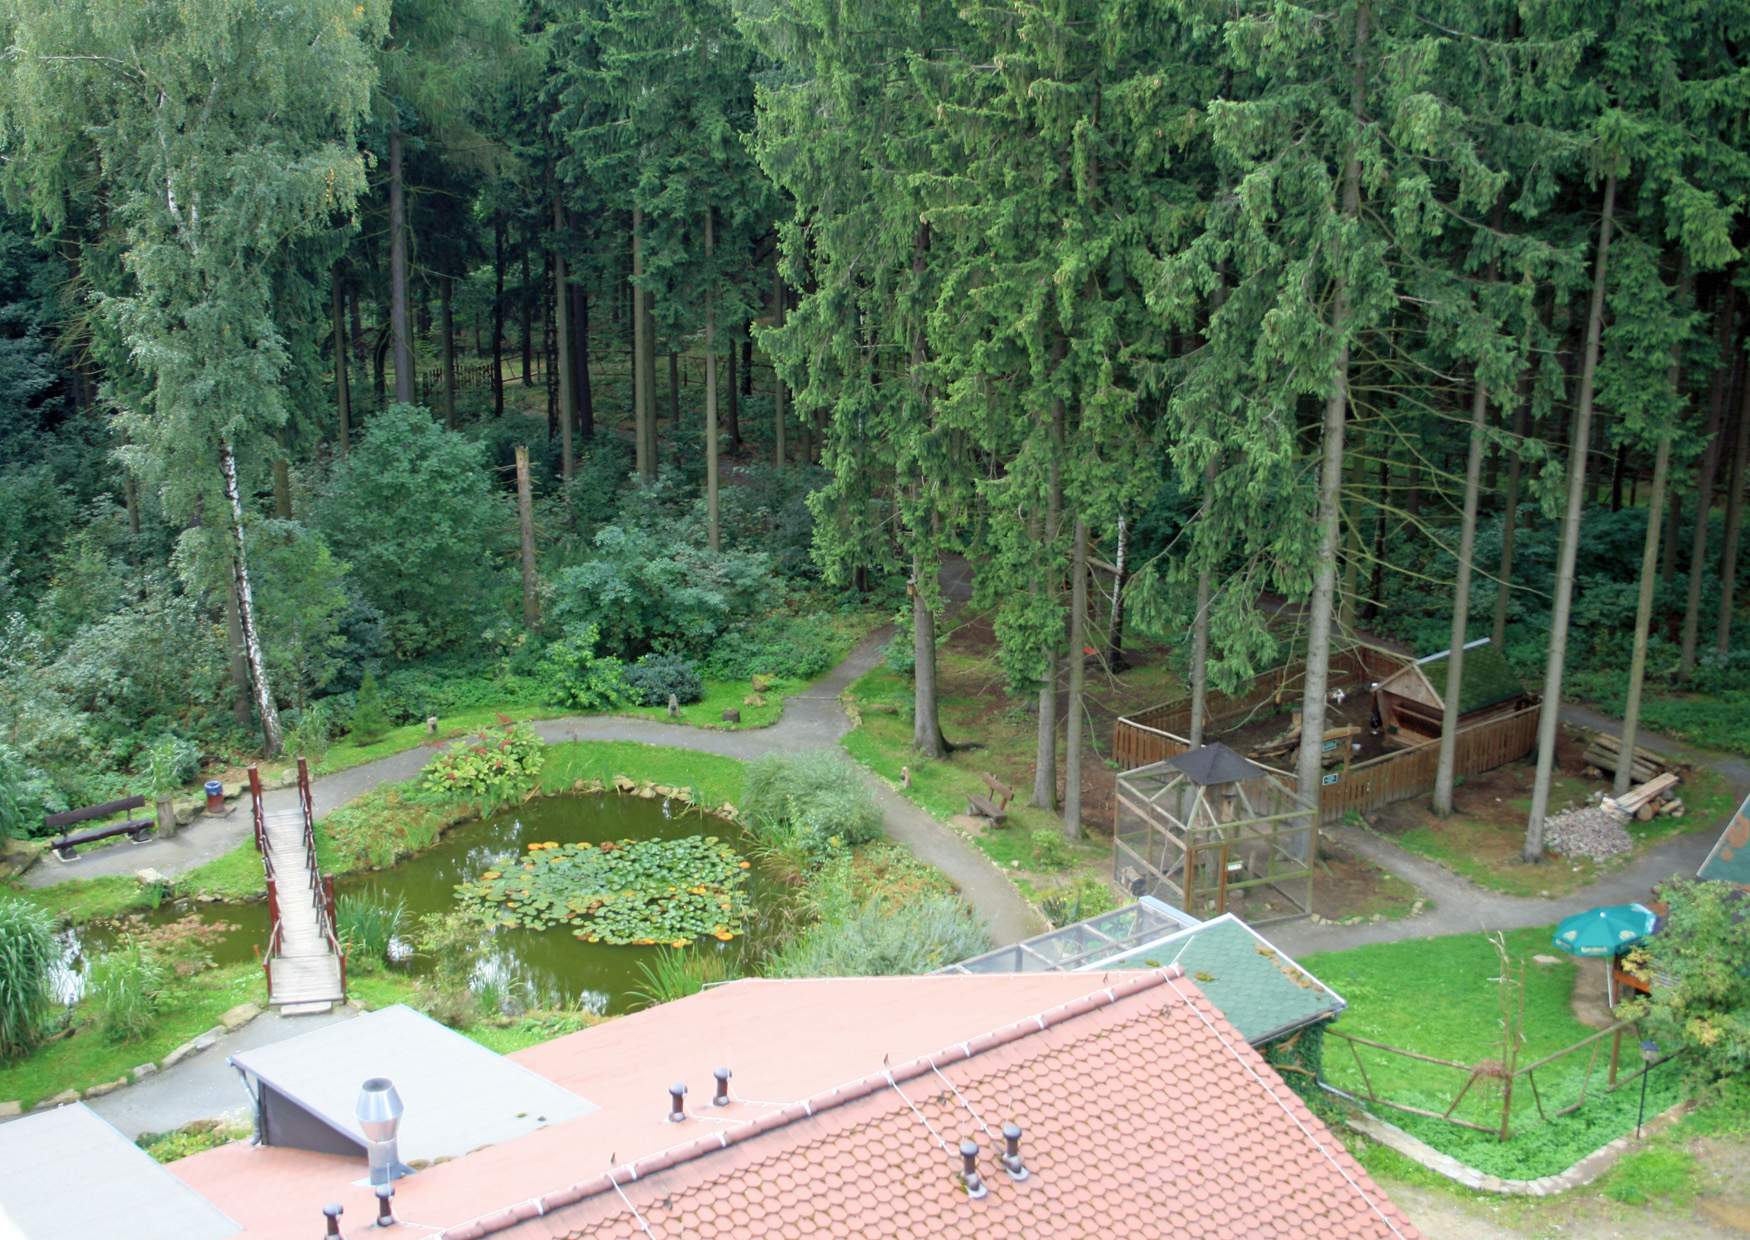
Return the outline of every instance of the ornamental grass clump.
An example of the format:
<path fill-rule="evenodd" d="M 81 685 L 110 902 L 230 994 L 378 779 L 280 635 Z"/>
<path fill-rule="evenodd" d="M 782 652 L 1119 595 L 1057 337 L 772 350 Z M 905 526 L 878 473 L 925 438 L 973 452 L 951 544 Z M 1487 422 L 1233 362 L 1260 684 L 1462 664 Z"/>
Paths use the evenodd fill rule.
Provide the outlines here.
<path fill-rule="evenodd" d="M 708 985 L 730 980 L 737 975 L 724 952 L 711 946 L 697 949 L 662 948 L 653 959 L 638 963 L 643 983 L 631 993 L 646 1006 L 654 1006 L 698 993 Z"/>
<path fill-rule="evenodd" d="M 405 901 L 379 892 L 342 894 L 335 903 L 336 934 L 345 947 L 350 967 L 370 969 L 388 961 L 392 944 L 401 936 L 406 919 Z"/>
<path fill-rule="evenodd" d="M 881 812 L 856 769 L 844 760 L 827 752 L 790 755 L 766 755 L 749 764 L 742 806 L 744 816 L 765 845 L 817 867 L 853 847 L 876 839 L 882 831 Z"/>
<path fill-rule="evenodd" d="M 42 1035 L 45 1021 L 53 1000 L 49 979 L 60 958 L 52 916 L 35 905 L 19 898 L 0 898 L 0 1061 L 21 1058 L 35 1048 Z"/>
<path fill-rule="evenodd" d="M 169 971 L 162 962 L 137 946 L 107 952 L 92 964 L 87 984 L 86 997 L 95 1010 L 98 1031 L 110 1041 L 121 1043 L 140 1040 L 152 1029 Z"/>

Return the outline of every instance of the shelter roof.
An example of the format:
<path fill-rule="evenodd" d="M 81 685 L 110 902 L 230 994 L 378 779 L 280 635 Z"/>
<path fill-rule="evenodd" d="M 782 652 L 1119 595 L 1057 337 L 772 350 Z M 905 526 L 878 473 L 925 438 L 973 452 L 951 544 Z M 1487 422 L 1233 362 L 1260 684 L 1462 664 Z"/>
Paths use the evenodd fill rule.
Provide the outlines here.
<path fill-rule="evenodd" d="M 1267 774 L 1265 770 L 1221 742 L 1209 742 L 1195 749 L 1166 760 L 1166 764 L 1180 770 L 1193 782 L 1203 786 L 1208 786 L 1262 778 Z"/>
<path fill-rule="evenodd" d="M 1701 879 L 1722 881 L 1750 889 L 1750 798 L 1747 798 L 1727 823 L 1718 840 L 1699 869 L 1697 877 Z"/>

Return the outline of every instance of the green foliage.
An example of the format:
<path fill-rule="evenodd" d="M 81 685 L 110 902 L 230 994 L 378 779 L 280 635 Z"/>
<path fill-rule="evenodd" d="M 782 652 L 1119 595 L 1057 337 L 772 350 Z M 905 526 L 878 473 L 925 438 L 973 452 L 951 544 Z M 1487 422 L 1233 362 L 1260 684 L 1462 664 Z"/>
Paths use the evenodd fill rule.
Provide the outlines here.
<path fill-rule="evenodd" d="M 405 901 L 380 892 L 343 894 L 337 898 L 335 906 L 335 930 L 348 956 L 349 968 L 367 969 L 376 967 L 388 961 L 392 943 L 402 935 L 407 921 Z"/>
<path fill-rule="evenodd" d="M 1054 927 L 1065 926 L 1110 910 L 1118 905 L 1118 897 L 1104 876 L 1083 874 L 1068 883 L 1043 891 L 1038 899 L 1041 909 Z"/>
<path fill-rule="evenodd" d="M 506 720 L 498 729 L 482 731 L 442 752 L 427 767 L 420 786 L 426 794 L 448 801 L 462 800 L 481 807 L 505 804 L 529 790 L 540 771 L 545 757 L 545 745 L 530 728 Z"/>
<path fill-rule="evenodd" d="M 312 766 L 320 764 L 327 754 L 332 740 L 329 707 L 323 702 L 318 701 L 309 704 L 299 711 L 294 722 L 287 728 L 285 736 L 285 753 L 306 758 Z"/>
<path fill-rule="evenodd" d="M 21 898 L 0 895 L 0 1061 L 15 1059 L 29 1053 L 39 1041 L 51 1003 L 49 979 L 60 957 L 50 913 Z"/>
<path fill-rule="evenodd" d="M 842 758 L 824 751 L 791 755 L 767 754 L 748 765 L 747 786 L 741 805 L 744 817 L 764 842 L 816 865 L 857 845 L 876 839 L 881 834 L 882 814 L 858 771 Z"/>
<path fill-rule="evenodd" d="M 395 405 L 375 415 L 321 496 L 317 510 L 318 529 L 349 563 L 351 579 L 362 597 L 381 612 L 396 652 L 403 658 L 475 640 L 486 625 L 496 592 L 506 578 L 500 551 L 508 546 L 508 533 L 514 526 L 505 497 L 494 491 L 478 445 L 461 434 L 442 428 L 423 407 Z"/>
<path fill-rule="evenodd" d="M 248 1139 L 252 1132 L 250 1124 L 215 1120 L 197 1120 L 173 1131 L 164 1133 L 142 1133 L 135 1142 L 158 1163 L 170 1163 L 224 1145 Z"/>
<path fill-rule="evenodd" d="M 1062 831 L 1049 828 L 1040 828 L 1030 832 L 1028 837 L 1032 868 L 1047 872 L 1058 872 L 1068 868 L 1075 860 L 1074 853 Z"/>
<path fill-rule="evenodd" d="M 166 735 L 149 745 L 144 752 L 141 767 L 149 792 L 156 797 L 167 797 L 180 790 L 198 776 L 198 753 L 193 745 L 178 737 Z"/>
<path fill-rule="evenodd" d="M 565 923 L 574 926 L 573 936 L 589 942 L 663 944 L 678 948 L 706 936 L 727 942 L 739 933 L 747 912 L 743 881 L 748 864 L 716 836 L 690 836 L 677 839 L 559 844 L 531 843 L 526 858 L 506 858 L 473 882 L 457 886 L 462 905 L 501 926 L 542 929 Z"/>
<path fill-rule="evenodd" d="M 25 837 L 37 833 L 41 828 L 41 819 L 45 811 L 45 800 L 52 794 L 42 774 L 28 766 L 18 751 L 0 742 L 0 840 Z"/>
<path fill-rule="evenodd" d="M 374 671 L 367 669 L 357 691 L 350 719 L 349 733 L 355 743 L 369 743 L 379 738 L 389 729 L 390 723 L 382 695 Z"/>
<path fill-rule="evenodd" d="M 1686 1206 L 1693 1200 L 1698 1166 L 1695 1156 L 1688 1151 L 1667 1146 L 1656 1146 L 1627 1153 L 1612 1170 L 1602 1186 L 1603 1194 L 1614 1201 L 1629 1205 L 1645 1205 L 1656 1199 L 1666 1199 L 1679 1206 Z"/>
<path fill-rule="evenodd" d="M 697 669 L 691 661 L 674 654 L 646 654 L 624 671 L 624 680 L 632 701 L 646 707 L 666 706 L 671 693 L 683 705 L 700 701 L 703 696 L 703 684 Z"/>
<path fill-rule="evenodd" d="M 1750 975 L 1743 966 L 1750 957 L 1750 921 L 1743 916 L 1742 904 L 1728 884 L 1673 877 L 1660 886 L 1660 895 L 1669 907 L 1663 928 L 1630 954 L 1630 967 L 1644 977 L 1659 979 L 1650 997 L 1638 997 L 1626 1005 L 1624 1015 L 1640 1017 L 1646 1034 L 1667 1053 L 1682 1051 L 1688 1073 L 1702 1081 L 1738 1076 L 1750 1069 Z"/>
<path fill-rule="evenodd" d="M 624 663 L 617 657 L 597 653 L 600 635 L 596 625 L 588 624 L 569 629 L 564 637 L 548 646 L 539 669 L 545 704 L 587 711 L 609 710 L 624 704 L 629 697 Z"/>
<path fill-rule="evenodd" d="M 990 943 L 983 929 L 958 896 L 930 896 L 892 908 L 872 899 L 855 908 L 848 916 L 822 920 L 768 958 L 765 974 L 779 977 L 912 975 L 926 973 L 985 951 Z"/>
<path fill-rule="evenodd" d="M 654 1006 L 698 993 L 708 985 L 728 980 L 736 976 L 726 954 L 707 945 L 701 948 L 661 948 L 652 959 L 638 962 L 643 983 L 632 992 L 645 1006 Z"/>
<path fill-rule="evenodd" d="M 138 945 L 109 951 L 91 964 L 86 990 L 96 1013 L 97 1027 L 103 1036 L 115 1042 L 137 1042 L 150 1031 L 156 1019 L 159 997 L 167 978 L 166 966 Z"/>
<path fill-rule="evenodd" d="M 747 680 L 756 675 L 778 675 L 806 680 L 825 673 L 843 656 L 847 644 L 841 629 L 829 615 L 777 613 L 734 626 L 720 635 L 702 658 L 701 666 L 709 677 L 727 680 Z"/>

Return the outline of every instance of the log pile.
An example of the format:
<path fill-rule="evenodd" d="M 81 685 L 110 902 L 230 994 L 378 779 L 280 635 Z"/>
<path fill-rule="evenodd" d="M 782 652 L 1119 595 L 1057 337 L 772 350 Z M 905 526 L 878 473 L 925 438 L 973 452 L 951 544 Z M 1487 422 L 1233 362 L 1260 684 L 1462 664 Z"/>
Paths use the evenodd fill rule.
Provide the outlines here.
<path fill-rule="evenodd" d="M 1594 734 L 1582 758 L 1588 765 L 1606 773 L 1614 773 L 1622 760 L 1621 751 L 1621 737 L 1602 732 Z M 1671 764 L 1667 758 L 1636 745 L 1632 754 L 1631 780 L 1637 784 L 1643 784 L 1666 772 Z"/>
<path fill-rule="evenodd" d="M 1620 797 L 1605 798 L 1605 804 L 1614 808 L 1626 817 L 1632 817 L 1642 821 L 1649 821 L 1657 815 L 1681 816 L 1683 809 L 1681 799 L 1675 794 L 1680 778 L 1674 773 L 1666 772 L 1638 785 Z"/>

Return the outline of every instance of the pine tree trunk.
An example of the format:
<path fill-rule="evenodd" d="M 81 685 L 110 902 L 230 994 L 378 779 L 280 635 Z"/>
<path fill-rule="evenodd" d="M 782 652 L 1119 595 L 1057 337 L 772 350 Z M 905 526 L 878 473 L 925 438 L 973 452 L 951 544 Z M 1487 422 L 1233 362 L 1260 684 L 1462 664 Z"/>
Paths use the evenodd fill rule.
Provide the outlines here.
<path fill-rule="evenodd" d="M 943 758 L 949 751 L 940 725 L 936 647 L 935 618 L 923 581 L 926 570 L 921 550 L 914 549 L 912 559 L 912 579 L 909 590 L 911 596 L 914 646 L 914 749 L 928 758 Z"/>
<path fill-rule="evenodd" d="M 341 265 L 337 262 L 334 266 L 331 278 L 332 343 L 337 414 L 337 450 L 340 459 L 344 461 L 348 453 L 350 437 L 350 399 L 344 313 L 344 285 Z"/>
<path fill-rule="evenodd" d="M 719 466 L 717 361 L 715 351 L 715 289 L 708 286 L 705 293 L 706 306 L 704 340 L 705 356 L 705 439 L 707 467 L 707 498 L 708 544 L 712 552 L 720 548 L 719 511 Z M 706 266 L 710 267 L 714 250 L 714 210 L 708 208 L 705 215 L 704 234 Z"/>
<path fill-rule="evenodd" d="M 1453 811 L 1453 787 L 1455 776 L 1456 747 L 1463 679 L 1464 647 L 1467 637 L 1472 566 L 1488 403 L 1485 385 L 1480 377 L 1475 380 L 1461 522 L 1461 533 L 1454 592 L 1448 664 L 1433 803 L 1435 814 L 1448 817 Z"/>
<path fill-rule="evenodd" d="M 444 393 L 443 406 L 445 426 L 454 430 L 457 424 L 456 403 L 455 334 L 453 316 L 453 279 L 447 275 L 439 277 L 441 328 L 441 345 Z"/>
<path fill-rule="evenodd" d="M 667 352 L 667 363 L 671 427 L 678 427 L 680 422 L 680 371 L 678 351 L 672 348 Z"/>
<path fill-rule="evenodd" d="M 350 337 L 354 360 L 361 373 L 365 371 L 368 361 L 369 347 L 363 327 L 359 288 L 354 287 L 348 299 L 349 307 Z"/>
<path fill-rule="evenodd" d="M 1657 556 L 1661 534 L 1660 519 L 1666 489 L 1670 454 L 1669 434 L 1660 437 L 1657 445 L 1640 573 L 1635 626 L 1621 737 L 1621 753 L 1626 756 L 1633 754 L 1636 742 L 1653 602 Z M 1613 779 L 1613 794 L 1620 796 L 1628 791 L 1632 780 L 1633 761 L 1619 760 Z"/>
<path fill-rule="evenodd" d="M 1318 541 L 1309 619 L 1307 656 L 1302 707 L 1302 727 L 1297 762 L 1297 791 L 1304 802 L 1315 807 L 1320 805 L 1323 739 L 1340 528 L 1344 433 L 1349 392 L 1348 290 L 1339 276 L 1333 300 L 1332 331 L 1342 342 L 1334 363 L 1324 415 L 1317 519 Z M 1361 125 L 1364 94 L 1364 60 L 1370 12 L 1365 2 L 1356 8 L 1351 97 L 1352 124 Z M 1346 158 L 1342 208 L 1344 216 L 1353 220 L 1359 213 L 1360 156 L 1352 149 Z"/>
<path fill-rule="evenodd" d="M 269 683 L 263 649 L 259 636 L 251 586 L 246 560 L 243 523 L 244 517 L 231 445 L 223 440 L 220 445 L 220 462 L 225 492 L 230 508 L 230 526 L 233 576 L 237 593 L 240 631 L 264 738 L 263 755 L 270 758 L 277 756 L 283 747 L 281 726 Z"/>
<path fill-rule="evenodd" d="M 551 209 L 555 238 L 551 258 L 553 274 L 553 336 L 556 353 L 554 368 L 557 379 L 557 407 L 555 411 L 561 446 L 562 482 L 569 483 L 574 476 L 575 458 L 573 430 L 577 407 L 574 379 L 575 373 L 571 352 L 573 345 L 570 324 L 570 302 L 567 263 L 562 247 L 563 213 L 559 196 L 555 191 Z"/>
<path fill-rule="evenodd" d="M 403 139 L 398 127 L 391 126 L 389 138 L 389 221 L 390 239 L 391 335 L 395 376 L 394 393 L 397 403 L 414 403 L 414 369 L 409 316 L 408 266 L 403 168 Z"/>
<path fill-rule="evenodd" d="M 1735 444 L 1727 484 L 1727 499 L 1720 573 L 1720 597 L 1716 623 L 1715 650 L 1720 657 L 1729 654 L 1732 622 L 1735 614 L 1736 571 L 1742 522 L 1744 477 L 1747 457 L 1750 453 L 1750 376 L 1746 378 L 1742 394 Z"/>
<path fill-rule="evenodd" d="M 1496 599 L 1494 609 L 1491 641 L 1496 653 L 1504 655 L 1508 606 L 1510 598 L 1523 472 L 1523 460 L 1517 444 L 1525 438 L 1529 425 L 1530 368 L 1529 364 L 1516 392 L 1513 433 L 1516 445 L 1509 455 L 1507 484 L 1503 514 L 1503 528 Z"/>
<path fill-rule="evenodd" d="M 584 443 L 594 438 L 593 396 L 590 366 L 590 345 L 589 341 L 590 319 L 589 297 L 583 287 L 574 281 L 571 285 L 571 323 L 573 338 L 573 381 L 577 413 L 577 434 Z"/>
<path fill-rule="evenodd" d="M 520 261 L 521 271 L 520 325 L 521 329 L 521 362 L 522 382 L 525 389 L 532 388 L 533 380 L 533 288 L 531 284 L 528 247 L 526 243 L 521 249 Z"/>
<path fill-rule="evenodd" d="M 1199 564 L 1194 615 L 1192 619 L 1192 644 L 1190 656 L 1191 703 L 1188 741 L 1192 750 L 1204 745 L 1207 720 L 1208 660 L 1213 572 L 1208 549 L 1198 548 Z M 1205 512 L 1210 508 L 1217 461 L 1212 458 L 1205 475 Z"/>
<path fill-rule="evenodd" d="M 635 463 L 639 478 L 647 482 L 653 479 L 655 466 L 647 459 L 648 439 L 645 428 L 648 400 L 644 359 L 651 342 L 647 338 L 647 322 L 642 310 L 642 294 L 636 282 L 643 276 L 642 240 L 643 214 L 641 207 L 634 205 L 631 218 L 631 313 L 633 337 L 633 405 L 635 428 Z"/>
<path fill-rule="evenodd" d="M 232 708 L 234 721 L 240 730 L 246 732 L 251 729 L 253 722 L 248 662 L 244 650 L 239 614 L 235 576 L 231 575 L 227 582 L 225 593 L 225 604 L 229 673 L 233 694 Z"/>
<path fill-rule="evenodd" d="M 529 458 L 526 445 L 520 443 L 515 446 L 515 469 L 519 520 L 524 623 L 531 632 L 540 629 L 539 594 L 535 550 Z"/>
<path fill-rule="evenodd" d="M 494 417 L 502 417 L 505 405 L 504 376 L 504 344 L 505 226 L 502 216 L 495 216 L 493 238 L 494 290 L 491 318 L 492 392 Z"/>
<path fill-rule="evenodd" d="M 1085 522 L 1078 517 L 1075 523 L 1071 570 L 1071 603 L 1069 623 L 1068 686 L 1065 750 L 1066 764 L 1063 829 L 1067 839 L 1076 840 L 1081 837 L 1082 788 L 1081 777 L 1082 723 L 1085 671 L 1088 530 Z"/>
<path fill-rule="evenodd" d="M 1668 590 L 1674 583 L 1676 575 L 1678 546 L 1682 521 L 1682 494 L 1669 490 L 1664 521 L 1665 530 L 1662 542 L 1662 554 L 1660 576 L 1662 586 Z"/>
<path fill-rule="evenodd" d="M 1114 566 L 1114 589 L 1107 634 L 1107 663 L 1110 673 L 1117 674 L 1127 669 L 1129 665 L 1124 651 L 1125 587 L 1127 582 L 1128 522 L 1121 514 L 1116 521 L 1116 541 Z"/>
<path fill-rule="evenodd" d="M 1034 783 L 1032 802 L 1036 807 L 1051 811 L 1057 810 L 1057 715 L 1058 643 L 1053 642 L 1046 652 L 1043 682 L 1040 688 Z M 1045 561 L 1048 580 L 1043 584 L 1048 603 L 1060 593 L 1061 583 L 1056 580 L 1055 560 L 1060 532 L 1062 495 L 1061 467 L 1064 438 L 1063 431 L 1065 412 L 1062 400 L 1058 398 L 1053 404 L 1045 542 Z M 1052 346 L 1052 370 L 1061 363 L 1066 347 L 1060 334 Z"/>
<path fill-rule="evenodd" d="M 1614 172 L 1606 179 L 1578 400 L 1574 418 L 1566 512 L 1557 568 L 1546 672 L 1539 723 L 1536 774 L 1524 848 L 1524 858 L 1531 863 L 1543 859 L 1545 818 L 1552 784 L 1569 620 L 1586 480 L 1586 452 L 1589 444 L 1596 372 L 1603 317 L 1608 256 L 1617 186 Z"/>
<path fill-rule="evenodd" d="M 1628 444 L 1626 439 L 1618 446 L 1611 477 L 1610 512 L 1621 512 L 1623 504 L 1625 483 L 1628 476 Z"/>
<path fill-rule="evenodd" d="M 781 469 L 786 461 L 786 388 L 781 376 L 777 375 L 774 367 L 774 465 Z M 787 295 L 776 253 L 774 249 L 773 271 L 774 275 L 774 326 L 781 329 L 785 324 Z"/>
<path fill-rule="evenodd" d="M 727 426 L 731 454 L 739 451 L 741 444 L 739 425 L 740 405 L 740 389 L 739 344 L 736 332 L 732 330 L 727 353 L 728 372 L 727 379 Z"/>
<path fill-rule="evenodd" d="M 288 521 L 294 518 L 288 463 L 282 454 L 272 461 L 272 481 L 276 518 Z"/>
<path fill-rule="evenodd" d="M 1688 678 L 1695 671 L 1703 574 L 1708 560 L 1707 551 L 1714 487 L 1721 451 L 1722 426 L 1731 373 L 1737 366 L 1735 354 L 1730 349 L 1736 311 L 1735 285 L 1728 278 L 1723 289 L 1716 340 L 1722 361 L 1710 381 L 1710 403 L 1704 450 L 1698 465 L 1694 522 L 1688 571 L 1687 594 L 1680 640 L 1679 677 Z"/>

